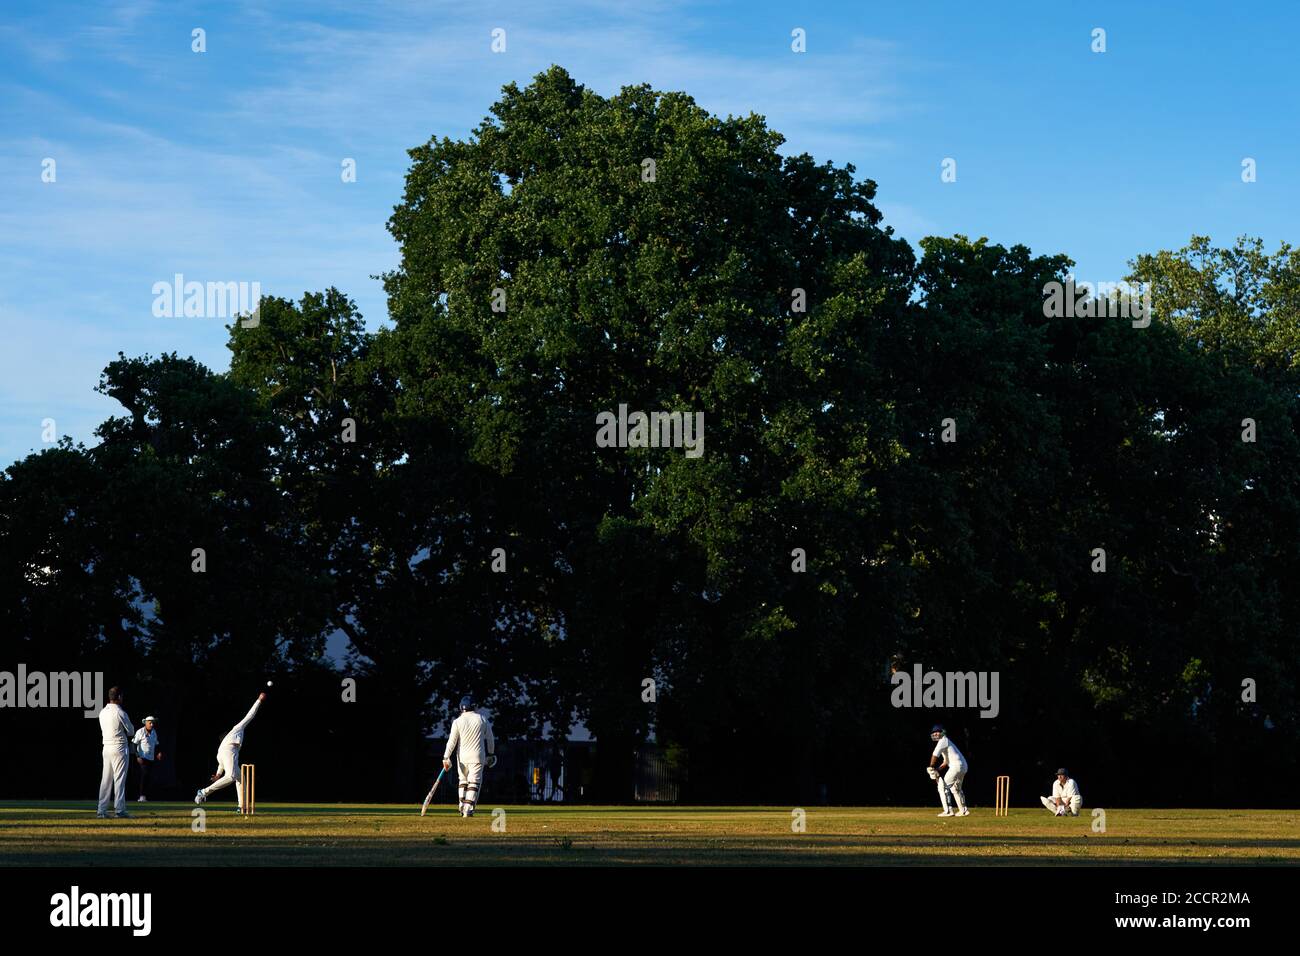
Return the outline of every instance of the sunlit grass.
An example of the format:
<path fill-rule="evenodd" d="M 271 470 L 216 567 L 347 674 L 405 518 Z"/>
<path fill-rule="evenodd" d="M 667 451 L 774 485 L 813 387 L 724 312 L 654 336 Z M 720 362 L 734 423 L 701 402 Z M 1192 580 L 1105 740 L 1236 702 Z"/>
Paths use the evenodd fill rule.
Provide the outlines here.
<path fill-rule="evenodd" d="M 685 864 L 748 865 L 790 864 L 913 865 L 937 864 L 1031 864 L 1300 863 L 1300 811 L 1150 810 L 1108 809 L 1105 834 L 1093 832 L 1091 815 L 1058 819 L 1041 810 L 1017 809 L 1003 819 L 982 808 L 966 818 L 938 818 L 930 808 L 807 808 L 806 833 L 792 831 L 792 808 L 592 807 L 537 805 L 504 807 L 504 817 L 493 818 L 494 807 L 484 804 L 472 820 L 441 804 L 421 819 L 416 805 L 266 804 L 252 818 L 237 817 L 228 804 L 208 805 L 203 833 L 192 832 L 193 804 L 131 804 L 131 820 L 97 820 L 91 804 L 55 803 L 28 805 L 0 802 L 0 865 L 304 865 L 540 865 Z M 504 822 L 504 832 L 493 831 L 494 819 Z"/>

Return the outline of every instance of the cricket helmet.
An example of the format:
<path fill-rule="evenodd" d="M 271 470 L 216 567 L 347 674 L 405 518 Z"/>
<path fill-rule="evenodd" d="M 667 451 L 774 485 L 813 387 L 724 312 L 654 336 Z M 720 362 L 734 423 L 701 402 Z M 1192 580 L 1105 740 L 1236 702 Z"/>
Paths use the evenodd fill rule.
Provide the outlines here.
<path fill-rule="evenodd" d="M 469 711 L 474 709 L 474 705 L 472 697 L 469 695 L 464 695 L 460 701 L 460 709 L 462 712 Z"/>
<path fill-rule="evenodd" d="M 931 728 L 930 736 L 933 741 L 937 741 L 946 735 L 943 726 L 940 724 L 936 724 Z"/>
<path fill-rule="evenodd" d="M 1061 767 L 1056 770 L 1056 775 L 1061 776 L 1069 776 L 1069 775 L 1065 767 Z"/>

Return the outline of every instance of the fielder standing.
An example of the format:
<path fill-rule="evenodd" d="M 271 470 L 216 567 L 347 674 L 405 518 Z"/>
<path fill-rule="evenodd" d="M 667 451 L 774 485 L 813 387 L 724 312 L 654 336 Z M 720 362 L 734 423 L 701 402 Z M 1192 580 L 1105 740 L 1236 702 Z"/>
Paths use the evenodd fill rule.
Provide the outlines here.
<path fill-rule="evenodd" d="M 443 769 L 450 769 L 452 752 L 457 751 L 457 764 L 459 787 L 459 810 L 463 817 L 472 817 L 477 802 L 482 781 L 484 766 L 491 769 L 496 763 L 494 740 L 489 722 L 476 711 L 471 698 L 465 695 L 460 702 L 461 714 L 452 724 L 443 759 Z"/>
<path fill-rule="evenodd" d="M 943 727 L 937 724 L 931 730 L 931 738 L 936 745 L 933 751 L 927 771 L 931 778 L 937 781 L 939 794 L 943 811 L 939 816 L 953 816 L 948 797 L 950 791 L 954 797 L 958 808 L 957 816 L 969 816 L 969 811 L 964 802 L 962 783 L 968 769 L 967 762 L 957 747 L 949 739 Z M 935 765 L 941 757 L 943 761 L 936 772 Z"/>
<path fill-rule="evenodd" d="M 243 786 L 240 776 L 240 755 L 246 727 L 255 717 L 267 694 L 262 692 L 243 719 L 222 739 L 217 755 L 218 769 L 208 787 L 198 789 L 195 799 L 196 804 L 203 804 L 210 794 L 233 783 L 236 788 L 237 807 L 236 812 L 243 813 Z"/>
<path fill-rule="evenodd" d="M 136 731 L 133 740 L 136 753 L 136 761 L 140 768 L 140 785 L 138 802 L 146 802 L 148 787 L 155 761 L 162 761 L 163 755 L 158 748 L 158 737 L 155 728 L 155 717 L 147 716 L 144 720 L 144 725 Z"/>
<path fill-rule="evenodd" d="M 99 714 L 103 749 L 102 753 L 103 761 L 97 813 L 97 818 L 107 818 L 110 801 L 114 803 L 115 815 L 120 818 L 129 818 L 126 808 L 127 769 L 129 765 L 131 741 L 134 735 L 134 728 L 122 705 L 122 693 L 118 687 L 111 687 L 108 692 L 108 702 Z"/>

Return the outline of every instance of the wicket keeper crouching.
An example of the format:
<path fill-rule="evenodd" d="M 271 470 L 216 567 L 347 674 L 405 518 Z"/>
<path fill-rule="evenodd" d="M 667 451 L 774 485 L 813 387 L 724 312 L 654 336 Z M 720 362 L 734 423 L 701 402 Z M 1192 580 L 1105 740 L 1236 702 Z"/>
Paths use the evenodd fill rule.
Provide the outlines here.
<path fill-rule="evenodd" d="M 1057 816 L 1071 815 L 1078 816 L 1083 804 L 1082 797 L 1077 782 L 1069 776 L 1067 770 L 1063 767 L 1058 769 L 1056 779 L 1053 783 L 1051 797 L 1041 797 L 1040 799 L 1045 808 Z"/>
<path fill-rule="evenodd" d="M 450 769 L 452 753 L 457 751 L 457 766 L 459 786 L 459 811 L 463 817 L 473 816 L 482 784 L 484 766 L 491 768 L 496 762 L 494 741 L 490 725 L 486 719 L 476 712 L 471 698 L 465 695 L 460 702 L 461 715 L 453 722 L 444 754 L 443 769 Z"/>

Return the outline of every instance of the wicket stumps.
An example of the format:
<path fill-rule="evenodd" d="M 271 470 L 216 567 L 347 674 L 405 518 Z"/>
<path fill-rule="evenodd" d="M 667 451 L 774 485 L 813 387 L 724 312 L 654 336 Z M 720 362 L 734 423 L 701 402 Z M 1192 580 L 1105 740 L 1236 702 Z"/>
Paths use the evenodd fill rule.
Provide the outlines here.
<path fill-rule="evenodd" d="M 1010 777 L 1007 775 L 999 775 L 996 779 L 995 816 L 1007 816 L 1009 812 Z"/>
<path fill-rule="evenodd" d="M 255 765 L 249 764 L 241 764 L 241 804 L 240 808 L 242 813 L 251 815 L 255 813 Z"/>

